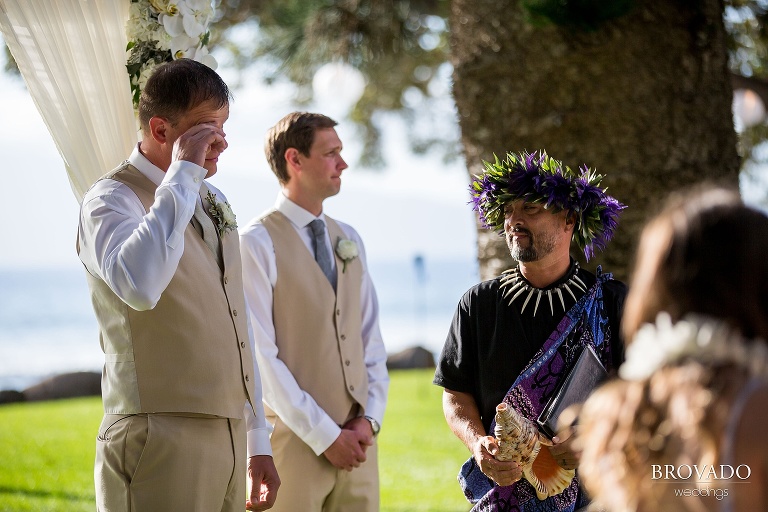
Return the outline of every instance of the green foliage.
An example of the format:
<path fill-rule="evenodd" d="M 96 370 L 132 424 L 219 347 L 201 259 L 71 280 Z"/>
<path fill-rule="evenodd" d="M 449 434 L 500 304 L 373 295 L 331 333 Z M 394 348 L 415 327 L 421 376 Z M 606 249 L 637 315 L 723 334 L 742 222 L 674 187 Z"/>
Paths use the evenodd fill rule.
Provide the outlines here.
<path fill-rule="evenodd" d="M 373 119 L 376 112 L 395 111 L 410 116 L 424 116 L 431 98 L 430 83 L 449 58 L 447 17 L 450 1 L 441 0 L 223 0 L 218 11 L 219 19 L 212 24 L 212 41 L 220 43 L 232 52 L 236 63 L 244 67 L 255 61 L 271 65 L 265 67 L 264 80 L 269 83 L 285 77 L 299 87 L 299 102 L 309 101 L 312 95 L 311 82 L 315 72 L 324 64 L 337 61 L 346 62 L 361 71 L 367 82 L 366 89 L 349 117 L 361 127 L 361 139 L 364 144 L 362 164 L 374 168 L 384 164 L 380 149 L 380 130 Z M 455 132 L 449 137 L 435 137 L 433 132 L 413 129 L 409 134 L 414 150 L 423 151 L 432 147 L 454 148 L 459 135 Z M 413 91 L 420 92 L 423 99 L 416 106 L 404 101 L 404 96 Z M 235 36 L 236 27 L 248 22 L 250 37 L 239 39 Z"/>
<path fill-rule="evenodd" d="M 94 507 L 93 465 L 95 456 L 95 438 L 102 415 L 101 402 L 97 397 L 46 402 L 0 406 L 0 444 L 2 451 L 0 458 L 0 512 L 42 511 L 55 512 L 92 511 Z M 449 430 L 442 415 L 441 404 L 441 389 L 431 384 L 432 372 L 428 370 L 393 371 L 388 408 L 379 438 L 382 512 L 460 512 L 470 508 L 463 496 L 455 477 L 468 452 Z"/>
<path fill-rule="evenodd" d="M 753 79 L 763 84 L 757 84 L 760 89 L 765 90 L 768 86 L 768 32 L 766 25 L 768 21 L 768 0 L 725 0 L 724 22 L 728 35 L 729 67 L 732 73 Z M 747 180 L 756 180 L 754 175 L 760 165 L 768 164 L 768 156 L 766 152 L 766 141 L 768 141 L 768 123 L 764 122 L 747 128 L 739 134 L 738 151 L 744 160 L 742 168 Z M 760 94 L 766 108 L 768 109 L 768 97 L 764 94 Z"/>
<path fill-rule="evenodd" d="M 231 53 L 237 66 L 244 68 L 257 61 L 264 70 L 264 80 L 269 83 L 285 77 L 299 87 L 299 102 L 311 99 L 311 78 L 321 65 L 333 61 L 344 61 L 358 68 L 367 79 L 366 91 L 349 117 L 360 126 L 364 147 L 362 164 L 371 167 L 381 166 L 380 129 L 375 124 L 375 113 L 392 111 L 404 114 L 410 128 L 419 126 L 408 134 L 415 152 L 424 152 L 434 148 L 455 156 L 458 139 L 457 131 L 446 134 L 435 129 L 456 123 L 454 119 L 446 120 L 446 116 L 436 116 L 430 84 L 442 66 L 449 66 L 449 14 L 451 0 L 217 0 L 216 14 L 211 26 L 211 47 L 225 48 Z M 768 0 L 724 0 L 724 19 L 728 34 L 729 66 L 733 73 L 759 78 L 768 77 Z M 592 29 L 629 12 L 637 2 L 633 0 L 520 0 L 534 24 L 543 20 L 563 26 Z M 752 128 L 746 131 L 740 146 L 745 159 L 754 155 L 753 149 L 765 140 L 763 130 Z M 424 99 L 413 105 L 404 100 L 409 91 L 419 91 Z M 15 63 L 6 48 L 6 73 L 19 73 Z M 427 119 L 419 125 L 412 119 Z"/>
<path fill-rule="evenodd" d="M 635 5 L 634 0 L 521 0 L 522 5 L 531 17 L 531 21 L 535 24 L 552 23 L 556 25 L 576 30 L 592 31 L 597 29 L 605 22 L 622 16 L 628 13 Z"/>
<path fill-rule="evenodd" d="M 458 132 L 434 133 L 442 126 L 455 125 L 455 120 L 433 114 L 436 110 L 429 84 L 442 65 L 449 65 L 448 24 L 450 0 L 221 0 L 217 20 L 213 25 L 214 41 L 230 49 L 243 68 L 254 61 L 271 63 L 272 67 L 265 77 L 268 82 L 287 77 L 300 88 L 299 101 L 311 98 L 311 78 L 320 65 L 335 60 L 345 61 L 359 69 L 367 79 L 366 91 L 349 117 L 360 126 L 364 147 L 362 164 L 372 167 L 381 166 L 380 132 L 375 122 L 376 112 L 393 111 L 403 114 L 408 124 L 412 151 L 419 153 L 435 148 L 448 154 L 456 155 Z M 746 76 L 764 76 L 768 54 L 768 34 L 765 23 L 768 18 L 768 0 L 726 0 L 724 4 L 731 70 Z M 638 3 L 634 0 L 520 0 L 533 25 L 554 24 L 570 29 L 594 30 L 630 12 Z M 247 23 L 253 28 L 247 46 L 230 39 L 234 28 Z M 748 135 L 741 145 L 746 157 L 753 155 L 754 139 L 765 140 L 759 132 Z M 403 100 L 410 90 L 423 93 L 423 100 L 414 105 Z M 422 118 L 420 125 L 411 121 Z"/>
<path fill-rule="evenodd" d="M 729 67 L 733 72 L 746 76 L 768 76 L 768 32 L 765 27 L 768 20 L 768 0 L 726 0 L 724 12 L 724 23 L 728 33 Z"/>
<path fill-rule="evenodd" d="M 136 42 L 132 41 L 128 43 L 126 50 L 129 54 L 126 63 L 126 68 L 131 81 L 132 95 L 132 101 L 135 109 L 138 109 L 141 92 L 140 88 L 135 85 L 139 83 L 139 79 L 143 69 L 149 62 L 152 67 L 166 62 L 170 62 L 172 58 L 170 50 L 164 50 L 157 48 L 157 41 L 148 41 L 144 40 Z"/>

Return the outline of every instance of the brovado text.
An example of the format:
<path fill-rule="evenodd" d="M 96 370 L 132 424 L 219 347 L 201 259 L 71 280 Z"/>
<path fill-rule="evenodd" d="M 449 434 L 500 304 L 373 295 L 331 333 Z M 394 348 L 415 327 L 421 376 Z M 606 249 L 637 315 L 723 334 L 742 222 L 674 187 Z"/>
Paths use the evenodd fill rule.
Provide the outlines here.
<path fill-rule="evenodd" d="M 703 466 L 685 464 L 677 466 L 671 465 L 658 465 L 654 464 L 652 467 L 652 479 L 657 480 L 661 479 L 668 480 L 688 480 L 695 476 L 697 480 L 701 481 L 706 480 L 730 480 L 735 477 L 740 480 L 747 480 L 751 475 L 751 468 L 744 464 L 736 466 L 735 468 L 731 465 L 701 465 Z"/>

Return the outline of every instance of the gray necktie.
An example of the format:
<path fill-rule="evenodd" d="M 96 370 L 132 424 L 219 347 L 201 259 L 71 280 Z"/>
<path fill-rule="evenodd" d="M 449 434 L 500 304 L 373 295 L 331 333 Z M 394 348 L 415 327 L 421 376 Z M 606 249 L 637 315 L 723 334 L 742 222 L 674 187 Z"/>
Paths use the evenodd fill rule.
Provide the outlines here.
<path fill-rule="evenodd" d="M 218 263 L 221 267 L 220 244 L 216 229 L 211 219 L 204 209 L 200 201 L 196 201 L 193 218 L 198 222 L 202 230 L 202 236 L 205 243 L 216 257 Z M 202 201 L 207 202 L 204 198 Z"/>
<path fill-rule="evenodd" d="M 331 256 L 325 243 L 326 235 L 326 228 L 324 222 L 318 218 L 310 222 L 309 226 L 313 234 L 312 243 L 315 254 L 315 259 L 335 290 L 336 286 L 336 277 L 331 260 Z"/>

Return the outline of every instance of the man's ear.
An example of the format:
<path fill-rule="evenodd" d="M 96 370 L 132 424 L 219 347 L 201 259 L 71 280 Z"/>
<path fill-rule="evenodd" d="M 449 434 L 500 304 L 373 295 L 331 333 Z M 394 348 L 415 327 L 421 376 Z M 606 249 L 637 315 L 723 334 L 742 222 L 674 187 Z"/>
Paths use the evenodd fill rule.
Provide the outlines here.
<path fill-rule="evenodd" d="M 289 148 L 285 151 L 284 155 L 289 173 L 290 175 L 292 170 L 301 170 L 301 162 L 300 155 L 299 151 L 295 148 Z"/>
<path fill-rule="evenodd" d="M 149 130 L 154 140 L 161 144 L 165 144 L 167 141 L 167 132 L 169 127 L 169 123 L 166 119 L 158 117 L 152 117 L 149 121 Z"/>
<path fill-rule="evenodd" d="M 571 230 L 575 229 L 575 226 L 577 222 L 577 217 L 575 213 L 576 212 L 568 212 L 566 215 L 565 219 L 566 225 L 565 223 L 566 230 Z"/>

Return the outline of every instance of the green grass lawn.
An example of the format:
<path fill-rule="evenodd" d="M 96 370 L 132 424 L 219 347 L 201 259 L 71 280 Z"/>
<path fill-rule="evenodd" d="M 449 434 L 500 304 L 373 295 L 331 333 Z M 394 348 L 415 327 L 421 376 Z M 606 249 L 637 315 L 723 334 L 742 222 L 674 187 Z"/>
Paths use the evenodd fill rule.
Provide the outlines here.
<path fill-rule="evenodd" d="M 95 437 L 102 414 L 100 399 L 86 398 L 0 406 L 0 512 L 35 511 L 57 512 L 94 511 L 93 464 L 95 453 Z M 388 406 L 380 437 L 380 459 L 382 512 L 463 512 L 470 508 L 463 497 L 455 477 L 468 452 L 449 430 L 442 416 L 440 397 L 441 389 L 431 384 L 432 371 L 411 370 L 393 372 Z"/>
<path fill-rule="evenodd" d="M 96 398 L 87 398 L 38 403 L 7 405 L 0 408 L 0 511 L 94 511 L 93 463 L 95 455 L 95 436 L 102 416 L 101 401 Z"/>

